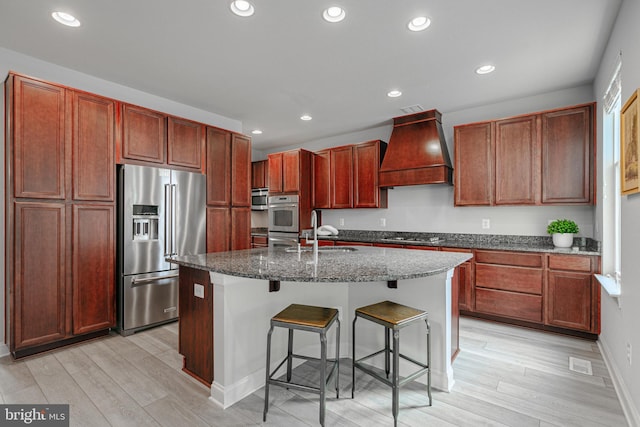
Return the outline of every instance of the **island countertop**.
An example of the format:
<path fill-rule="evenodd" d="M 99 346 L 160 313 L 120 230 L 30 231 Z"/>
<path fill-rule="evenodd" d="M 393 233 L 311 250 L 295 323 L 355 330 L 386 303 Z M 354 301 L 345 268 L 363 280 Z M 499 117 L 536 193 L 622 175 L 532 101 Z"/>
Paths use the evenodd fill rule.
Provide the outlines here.
<path fill-rule="evenodd" d="M 303 282 L 366 282 L 402 280 L 429 276 L 445 272 L 459 265 L 472 257 L 470 253 L 424 251 L 420 250 L 371 247 L 355 247 L 349 253 L 341 250 L 319 251 L 317 264 L 311 252 L 287 252 L 282 248 L 261 248 L 215 253 L 180 256 L 166 259 L 170 262 L 184 266 L 233 276 L 274 281 Z"/>

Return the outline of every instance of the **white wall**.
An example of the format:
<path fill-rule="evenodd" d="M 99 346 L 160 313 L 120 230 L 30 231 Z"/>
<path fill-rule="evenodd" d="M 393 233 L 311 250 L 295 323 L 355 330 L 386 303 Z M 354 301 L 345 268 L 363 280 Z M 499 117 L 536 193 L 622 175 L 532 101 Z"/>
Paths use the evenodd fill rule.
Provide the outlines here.
<path fill-rule="evenodd" d="M 322 210 L 323 224 L 331 224 L 341 229 L 441 232 L 489 234 L 545 235 L 549 219 L 572 218 L 579 224 L 581 237 L 594 237 L 594 208 L 590 206 L 518 207 L 453 207 L 453 187 L 446 185 L 422 185 L 420 186 L 397 187 L 389 191 L 388 209 Z M 578 87 L 451 112 L 442 112 L 442 123 L 450 155 L 453 160 L 453 126 L 460 124 L 495 119 L 584 103 L 592 102 L 594 98 L 591 84 Z M 392 121 L 387 125 L 354 133 L 303 143 L 301 147 L 314 151 L 328 147 L 377 139 L 388 141 L 392 130 Z M 482 219 L 490 219 L 491 229 L 482 229 Z M 386 227 L 380 227 L 380 218 L 386 218 Z M 344 226 L 339 226 L 340 218 L 344 219 Z"/>
<path fill-rule="evenodd" d="M 640 335 L 636 327 L 640 322 L 640 265 L 638 258 L 640 242 L 640 194 L 622 197 L 621 203 L 622 237 L 622 288 L 621 307 L 603 291 L 602 296 L 602 332 L 600 336 L 600 343 L 614 377 L 621 400 L 631 426 L 640 426 L 640 359 L 635 355 L 640 349 Z M 622 104 L 640 85 L 640 52 L 636 43 L 640 38 L 640 27 L 637 22 L 640 17 L 640 2 L 636 0 L 624 0 L 594 84 L 594 93 L 601 100 L 607 88 L 617 55 L 622 50 Z M 632 364 L 627 361 L 627 343 L 632 344 Z M 599 134 L 599 152 L 602 153 L 602 138 Z M 598 112 L 600 125 L 602 122 L 602 106 Z M 602 209 L 598 208 L 598 221 L 601 221 Z M 601 173 L 598 181 L 602 183 Z"/>
<path fill-rule="evenodd" d="M 4 94 L 4 82 L 10 70 L 16 72 L 93 93 L 164 112 L 170 114 L 237 132 L 242 132 L 242 126 L 241 122 L 152 95 L 130 88 L 103 80 L 30 57 L 6 49 L 0 48 L 0 83 Z M 4 210 L 5 196 L 4 172 L 0 176 L 0 187 L 2 194 L 2 199 L 0 203 L 0 219 L 2 226 L 1 234 L 3 243 L 0 247 L 0 275 L 5 283 L 5 272 L 4 259 L 5 245 Z M 5 340 L 5 317 L 6 309 L 5 292 L 0 292 L 0 356 L 7 354 L 7 347 L 2 344 Z M 0 128 L 0 139 L 3 143 L 0 152 L 0 164 L 4 171 L 5 123 L 3 119 Z M 4 118 L 4 102 L 1 102 L 0 111 Z"/>

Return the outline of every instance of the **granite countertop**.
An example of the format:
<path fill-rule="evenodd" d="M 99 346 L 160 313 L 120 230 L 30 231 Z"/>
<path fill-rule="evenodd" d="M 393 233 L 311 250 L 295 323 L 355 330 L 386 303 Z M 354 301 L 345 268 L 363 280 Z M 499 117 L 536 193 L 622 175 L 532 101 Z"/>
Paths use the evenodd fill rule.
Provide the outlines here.
<path fill-rule="evenodd" d="M 536 252 L 581 255 L 600 255 L 600 243 L 590 238 L 574 238 L 574 246 L 570 248 L 555 248 L 550 236 L 529 236 L 507 235 L 473 234 L 401 232 L 380 231 L 340 230 L 337 236 L 317 236 L 322 240 L 326 240 L 386 244 L 397 244 L 417 246 L 457 248 L 464 249 L 479 249 Z M 308 231 L 304 230 L 303 236 Z"/>
<path fill-rule="evenodd" d="M 275 281 L 308 282 L 363 282 L 390 281 L 423 277 L 445 272 L 471 258 L 470 253 L 445 252 L 373 247 L 354 247 L 354 251 L 331 250 L 319 251 L 317 263 L 313 263 L 313 254 L 309 252 L 287 252 L 282 248 L 259 248 L 226 252 L 181 256 L 167 259 L 167 261 L 184 266 L 234 276 Z"/>

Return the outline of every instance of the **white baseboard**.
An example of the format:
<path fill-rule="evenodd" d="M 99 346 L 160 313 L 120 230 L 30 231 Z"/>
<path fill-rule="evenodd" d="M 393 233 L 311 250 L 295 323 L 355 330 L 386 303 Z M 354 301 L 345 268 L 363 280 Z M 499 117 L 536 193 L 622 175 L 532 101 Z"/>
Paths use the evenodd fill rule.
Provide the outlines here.
<path fill-rule="evenodd" d="M 597 342 L 604 361 L 612 380 L 616 392 L 626 418 L 627 422 L 630 427 L 636 427 L 640 426 L 640 414 L 630 395 L 629 391 L 616 365 L 613 361 L 610 350 L 606 344 L 599 339 Z"/>
<path fill-rule="evenodd" d="M 2 357 L 6 356 L 10 354 L 8 347 L 6 344 L 0 344 L 0 357 Z"/>

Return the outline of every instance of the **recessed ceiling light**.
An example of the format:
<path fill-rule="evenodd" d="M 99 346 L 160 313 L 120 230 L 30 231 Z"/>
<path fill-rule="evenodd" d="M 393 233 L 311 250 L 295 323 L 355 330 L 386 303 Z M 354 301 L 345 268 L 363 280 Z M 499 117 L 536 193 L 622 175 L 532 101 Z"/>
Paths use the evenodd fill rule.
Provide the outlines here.
<path fill-rule="evenodd" d="M 312 120 L 312 117 L 310 115 L 306 114 L 303 115 L 299 118 L 304 121 L 308 121 Z"/>
<path fill-rule="evenodd" d="M 333 6 L 324 10 L 323 14 L 323 18 L 328 22 L 334 23 L 342 21 L 346 15 L 345 10 L 337 6 Z"/>
<path fill-rule="evenodd" d="M 488 64 L 478 67 L 475 71 L 476 73 L 481 75 L 483 74 L 487 74 L 492 72 L 495 70 L 495 66 Z"/>
<path fill-rule="evenodd" d="M 239 16 L 244 17 L 248 17 L 254 14 L 255 10 L 253 5 L 249 1 L 243 0 L 236 0 L 231 2 L 230 7 L 233 13 Z"/>
<path fill-rule="evenodd" d="M 53 12 L 51 16 L 58 22 L 64 25 L 72 27 L 79 27 L 81 24 L 77 18 L 70 14 L 63 12 L 57 11 Z"/>
<path fill-rule="evenodd" d="M 255 135 L 259 135 L 263 133 L 263 131 L 259 129 L 255 129 L 250 132 Z"/>
<path fill-rule="evenodd" d="M 402 95 L 402 92 L 398 90 L 392 90 L 387 93 L 387 96 L 392 98 L 399 97 Z"/>
<path fill-rule="evenodd" d="M 416 32 L 418 31 L 422 31 L 426 29 L 431 25 L 431 19 L 425 16 L 420 16 L 414 18 L 409 22 L 407 26 L 409 30 Z"/>

